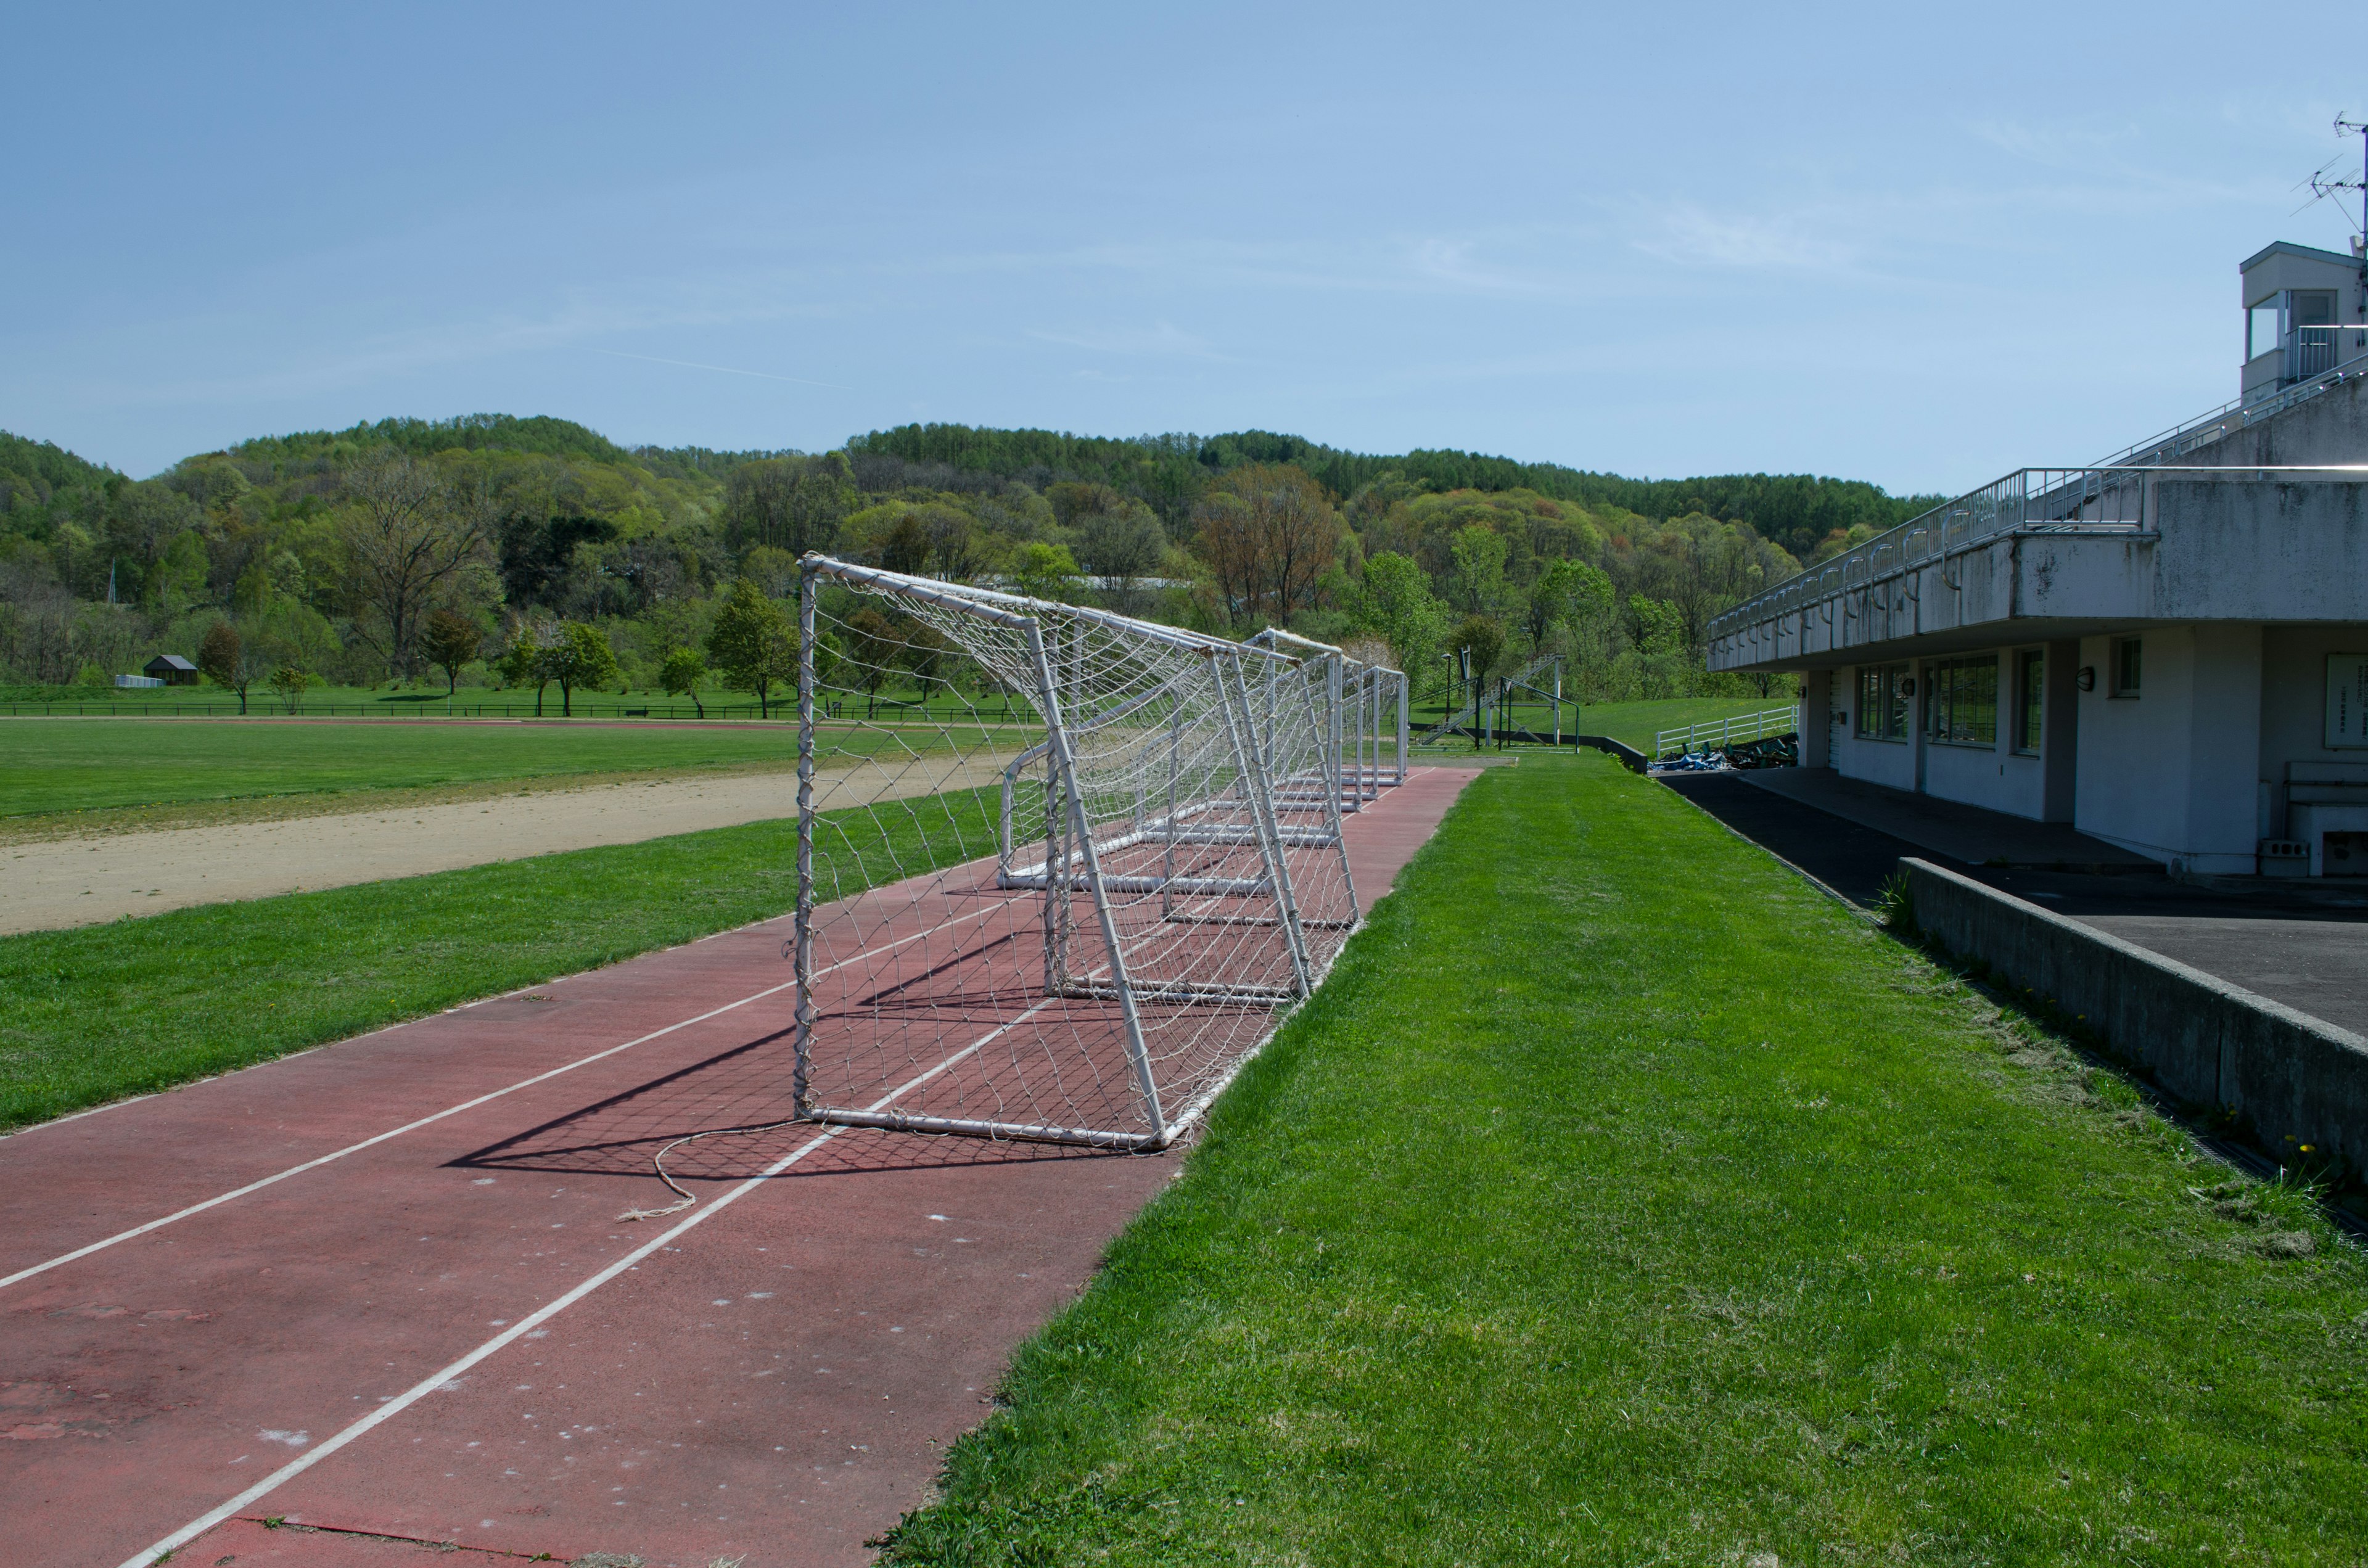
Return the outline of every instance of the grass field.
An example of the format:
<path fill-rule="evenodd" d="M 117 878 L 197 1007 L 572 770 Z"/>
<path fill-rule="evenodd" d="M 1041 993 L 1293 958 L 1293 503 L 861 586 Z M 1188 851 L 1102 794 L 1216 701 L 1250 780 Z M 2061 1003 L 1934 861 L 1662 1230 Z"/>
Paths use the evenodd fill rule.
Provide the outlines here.
<path fill-rule="evenodd" d="M 1692 698 L 1635 702 L 1589 704 L 1577 709 L 1577 733 L 1606 735 L 1648 753 L 1657 732 L 1789 706 L 1789 699 L 1780 698 Z M 1516 706 L 1515 721 L 1541 733 L 1550 733 L 1553 722 L 1549 709 L 1543 703 Z M 1446 716 L 1442 708 L 1414 715 L 1414 732 Z M 1564 710 L 1564 735 L 1573 733 L 1573 710 L 1566 705 Z M 1449 747 L 1471 743 L 1450 741 Z"/>
<path fill-rule="evenodd" d="M 952 1449 L 941 1500 L 900 1528 L 888 1557 L 905 1563 L 2358 1563 L 2368 1535 L 2368 1271 L 2296 1193 L 2237 1181 L 2142 1107 L 2135 1096 L 1834 905 L 1668 792 L 1593 756 L 1485 772 L 1310 1004 L 1235 1086 L 1185 1172 L 1124 1235 L 1083 1298 L 1023 1350 L 987 1426 Z"/>
<path fill-rule="evenodd" d="M 476 725 L 261 724 L 24 719 L 0 721 L 0 818 L 210 801 L 709 768 L 793 767 L 798 745 L 795 727 L 726 729 Z M 829 730 L 826 744 L 837 750 L 884 743 L 882 730 L 838 727 Z M 916 747 L 942 743 L 933 733 L 903 736 L 902 744 Z"/>
<path fill-rule="evenodd" d="M 26 1124 L 124 1096 L 162 1088 L 787 912 L 794 906 L 796 824 L 793 819 L 542 857 L 414 878 L 196 908 L 79 929 L 0 937 L 0 1128 Z M 968 858 L 993 843 L 993 800 L 983 791 L 945 794 L 946 813 L 926 835 L 908 821 L 865 866 L 892 859 L 908 872 Z M 860 843 L 880 832 L 868 807 L 832 813 Z M 857 858 L 842 853 L 837 872 L 846 886 Z"/>

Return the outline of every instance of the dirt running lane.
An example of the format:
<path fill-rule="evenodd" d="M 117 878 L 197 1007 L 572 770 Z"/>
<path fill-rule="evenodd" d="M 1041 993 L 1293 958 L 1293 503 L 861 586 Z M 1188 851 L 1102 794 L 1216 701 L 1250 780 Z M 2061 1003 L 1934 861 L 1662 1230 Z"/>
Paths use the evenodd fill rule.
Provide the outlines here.
<path fill-rule="evenodd" d="M 746 1554 L 747 1568 L 867 1562 L 865 1542 L 924 1499 L 948 1442 L 978 1421 L 1014 1346 L 1083 1286 L 1106 1244 L 1175 1172 L 1179 1155 L 1127 1156 L 860 1131 L 782 1130 L 703 1142 L 687 1166 L 703 1202 L 689 1216 L 620 1224 L 620 1210 L 664 1200 L 647 1157 L 666 1138 L 785 1102 L 792 994 L 785 989 L 0 1289 L 0 1507 L 19 1560 L 68 1568 L 115 1568 L 310 1451 L 335 1450 L 215 1525 L 176 1561 L 330 1568 L 418 1562 L 447 1542 L 461 1562 L 609 1551 L 688 1568 Z M 199 1201 L 784 983 L 777 920 L 0 1141 L 0 1277 L 30 1267 Z M 1360 890 L 1376 898 L 1434 829 L 1471 774 L 1433 767 L 1349 822 Z M 335 1440 L 381 1407 L 394 1413 L 340 1448 Z M 685 1217 L 708 1218 L 626 1266 Z"/>
<path fill-rule="evenodd" d="M 794 775 L 787 772 L 643 782 L 578 790 L 541 789 L 519 796 L 405 809 L 79 837 L 0 847 L 0 936 L 88 925 L 188 906 L 341 886 L 791 816 L 796 812 Z M 1000 777 L 995 763 L 950 756 L 818 774 L 815 804 L 824 809 L 993 783 Z"/>

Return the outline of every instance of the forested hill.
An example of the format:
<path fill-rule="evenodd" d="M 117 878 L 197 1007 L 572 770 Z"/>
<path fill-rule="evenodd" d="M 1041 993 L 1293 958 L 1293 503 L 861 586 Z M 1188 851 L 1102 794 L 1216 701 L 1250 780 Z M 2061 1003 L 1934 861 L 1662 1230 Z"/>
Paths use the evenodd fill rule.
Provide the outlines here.
<path fill-rule="evenodd" d="M 515 681 L 582 627 L 598 629 L 625 680 L 645 687 L 667 669 L 694 669 L 729 598 L 790 600 L 808 550 L 962 582 L 986 580 L 1230 634 L 1279 624 L 1329 642 L 1377 638 L 1404 669 L 1443 680 L 1442 648 L 1490 646 L 1508 659 L 1563 656 L 1573 690 L 1608 699 L 1724 692 L 1738 680 L 1705 669 L 1705 628 L 1721 608 L 1898 522 L 1925 504 L 1861 483 L 1796 474 L 1650 481 L 1448 450 L 1363 455 L 1272 432 L 1117 438 L 936 425 L 871 432 L 824 454 L 626 446 L 567 419 L 483 414 L 441 420 L 401 418 L 250 439 L 138 480 L 40 441 L 0 434 L 0 685 L 54 690 L 104 688 L 155 654 L 236 647 L 241 664 L 212 660 L 230 678 L 256 662 L 343 684 Z"/>
<path fill-rule="evenodd" d="M 1449 449 L 1418 449 L 1395 457 L 1349 452 L 1288 435 L 1256 430 L 1212 437 L 1171 435 L 1113 439 L 1033 429 L 1005 430 L 951 425 L 912 425 L 855 437 L 848 452 L 1028 483 L 1036 488 L 1063 480 L 1104 483 L 1172 518 L 1186 514 L 1212 478 L 1246 463 L 1281 463 L 1299 467 L 1343 499 L 1376 483 L 1399 484 L 1415 493 L 1531 491 L 1553 498 L 1619 509 L 1657 521 L 1695 513 L 1749 523 L 1762 536 L 1804 559 L 1833 533 L 1886 529 L 1946 498 L 1939 495 L 1893 496 L 1871 483 L 1811 475 L 1735 474 L 1669 480 L 1644 480 Z"/>
<path fill-rule="evenodd" d="M 0 431 L 0 514 L 19 507 L 45 506 L 58 492 L 101 486 L 108 479 L 123 477 L 48 442 L 38 442 Z"/>

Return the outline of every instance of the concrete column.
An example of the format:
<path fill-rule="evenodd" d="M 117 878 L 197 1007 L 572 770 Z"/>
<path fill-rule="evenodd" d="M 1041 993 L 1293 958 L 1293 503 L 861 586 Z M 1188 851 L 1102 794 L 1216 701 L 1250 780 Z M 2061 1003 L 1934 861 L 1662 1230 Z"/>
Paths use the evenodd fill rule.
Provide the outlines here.
<path fill-rule="evenodd" d="M 2258 846 L 2262 630 L 2259 623 L 2209 622 L 2192 627 L 2192 674 L 2187 714 L 2189 770 L 2183 861 L 2187 869 L 2202 873 L 2250 874 L 2256 869 Z"/>
<path fill-rule="evenodd" d="M 1798 711 L 1802 767 L 1827 767 L 1833 766 L 1829 752 L 1834 671 L 1814 670 L 1802 674 L 1802 693 Z"/>
<path fill-rule="evenodd" d="M 2076 820 L 2079 702 L 2077 684 L 2081 646 L 2078 639 L 2047 642 L 2044 653 L 2044 697 L 2041 744 L 2043 774 L 2043 821 L 2068 823 Z"/>
<path fill-rule="evenodd" d="M 1914 792 L 1927 793 L 1928 754 L 1925 720 L 1930 699 L 1929 662 L 1918 658 L 1908 665 L 1916 689 L 1908 706 L 1910 731 L 1908 738 L 1912 750 Z"/>

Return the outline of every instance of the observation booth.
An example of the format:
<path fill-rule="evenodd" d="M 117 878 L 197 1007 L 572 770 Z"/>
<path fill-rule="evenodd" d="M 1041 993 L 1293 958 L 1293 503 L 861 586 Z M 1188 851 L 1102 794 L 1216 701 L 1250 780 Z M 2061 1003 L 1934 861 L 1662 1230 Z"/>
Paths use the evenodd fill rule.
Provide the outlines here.
<path fill-rule="evenodd" d="M 2368 354 L 2368 281 L 2356 238 L 2350 255 L 2283 242 L 2270 244 L 2241 266 L 2245 344 L 2240 389 L 2242 402 L 2249 404 L 2326 373 L 2346 359 Z"/>

